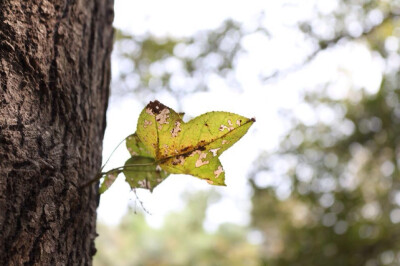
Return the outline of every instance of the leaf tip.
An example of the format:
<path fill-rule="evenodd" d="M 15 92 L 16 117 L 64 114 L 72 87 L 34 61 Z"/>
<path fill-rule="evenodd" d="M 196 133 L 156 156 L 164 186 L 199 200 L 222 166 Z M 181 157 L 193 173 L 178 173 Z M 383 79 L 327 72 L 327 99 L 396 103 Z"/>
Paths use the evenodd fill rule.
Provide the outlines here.
<path fill-rule="evenodd" d="M 225 180 L 219 181 L 213 181 L 209 179 L 204 180 L 209 184 L 211 185 L 218 186 L 226 186 L 225 182 L 223 181 Z"/>
<path fill-rule="evenodd" d="M 225 182 L 223 181 L 224 182 L 220 183 L 215 184 L 215 185 L 220 186 L 226 187 L 227 186 Z"/>
<path fill-rule="evenodd" d="M 148 105 L 145 107 L 148 108 L 155 114 L 160 114 L 162 110 L 167 109 L 169 108 L 157 100 L 153 101 L 150 101 Z"/>

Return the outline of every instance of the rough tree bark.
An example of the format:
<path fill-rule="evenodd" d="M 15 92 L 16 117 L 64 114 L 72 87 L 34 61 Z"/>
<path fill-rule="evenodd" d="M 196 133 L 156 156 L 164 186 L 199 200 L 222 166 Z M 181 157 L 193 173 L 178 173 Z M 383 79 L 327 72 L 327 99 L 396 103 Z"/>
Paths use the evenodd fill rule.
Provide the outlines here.
<path fill-rule="evenodd" d="M 79 188 L 81 184 L 94 177 L 100 167 L 103 135 L 105 127 L 105 114 L 108 99 L 110 75 L 110 56 L 112 45 L 113 0 L 0 0 L 0 265 L 90 265 L 95 249 L 94 245 L 96 212 L 98 197 L 96 185 L 83 189 Z"/>

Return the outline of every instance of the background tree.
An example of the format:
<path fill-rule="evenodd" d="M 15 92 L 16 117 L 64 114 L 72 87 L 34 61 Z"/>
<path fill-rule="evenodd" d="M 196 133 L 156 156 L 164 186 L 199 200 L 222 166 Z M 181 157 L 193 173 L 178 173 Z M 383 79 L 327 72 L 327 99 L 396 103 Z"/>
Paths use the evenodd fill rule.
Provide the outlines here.
<path fill-rule="evenodd" d="M 300 26 L 304 33 L 316 43 L 315 50 L 310 54 L 305 63 L 312 61 L 323 51 L 337 49 L 346 44 L 353 43 L 369 48 L 383 64 L 380 88 L 373 91 L 351 84 L 345 94 L 340 97 L 334 96 L 335 81 L 330 81 L 312 92 L 305 93 L 304 98 L 306 105 L 315 115 L 315 122 L 306 121 L 291 111 L 286 112 L 285 119 L 292 121 L 292 126 L 282 141 L 278 152 L 265 154 L 259 161 L 259 167 L 253 175 L 253 225 L 263 233 L 265 238 L 261 260 L 267 265 L 397 265 L 399 261 L 399 226 L 400 219 L 399 168 L 399 64 L 392 61 L 398 60 L 399 26 L 398 3 L 378 1 L 339 1 L 334 13 L 319 17 L 319 25 L 314 21 L 306 21 Z M 275 180 L 267 184 L 261 178 Z"/>
<path fill-rule="evenodd" d="M 105 115 L 108 99 L 110 75 L 110 57 L 112 42 L 113 0 L 77 1 L 28 1 L 6 0 L 0 3 L 0 196 L 0 265 L 90 265 L 94 250 L 96 212 L 98 197 L 96 185 L 80 190 L 80 185 L 91 178 L 98 172 L 101 162 L 102 139 L 106 123 Z"/>

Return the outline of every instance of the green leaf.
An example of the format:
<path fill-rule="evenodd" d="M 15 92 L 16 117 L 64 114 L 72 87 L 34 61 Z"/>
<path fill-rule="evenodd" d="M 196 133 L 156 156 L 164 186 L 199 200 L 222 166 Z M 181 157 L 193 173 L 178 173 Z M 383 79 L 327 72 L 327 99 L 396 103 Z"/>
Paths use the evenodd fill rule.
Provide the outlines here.
<path fill-rule="evenodd" d="M 123 172 L 125 176 L 127 181 L 132 189 L 135 188 L 145 188 L 151 191 L 166 178 L 169 174 L 165 171 L 157 164 L 153 158 L 145 157 L 134 156 L 127 160 L 124 166 Z"/>
<path fill-rule="evenodd" d="M 121 170 L 111 170 L 111 171 L 104 173 L 104 179 L 99 189 L 99 193 L 101 194 L 105 192 L 114 182 L 118 176 L 121 172 Z"/>
<path fill-rule="evenodd" d="M 152 154 L 147 150 L 145 146 L 140 140 L 136 133 L 134 133 L 126 138 L 126 145 L 127 149 L 131 155 L 132 156 L 136 156 L 147 157 L 154 158 L 150 155 Z"/>
<path fill-rule="evenodd" d="M 210 184 L 217 185 L 225 185 L 225 176 L 224 171 L 218 157 L 224 151 L 235 143 L 244 135 L 255 120 L 244 117 L 236 114 L 225 112 L 212 112 L 204 114 L 186 123 L 182 120 L 181 116 L 172 109 L 156 101 L 149 103 L 141 113 L 138 122 L 136 134 L 139 140 L 143 145 L 145 149 L 163 169 L 170 173 L 183 174 L 189 174 L 207 180 Z"/>

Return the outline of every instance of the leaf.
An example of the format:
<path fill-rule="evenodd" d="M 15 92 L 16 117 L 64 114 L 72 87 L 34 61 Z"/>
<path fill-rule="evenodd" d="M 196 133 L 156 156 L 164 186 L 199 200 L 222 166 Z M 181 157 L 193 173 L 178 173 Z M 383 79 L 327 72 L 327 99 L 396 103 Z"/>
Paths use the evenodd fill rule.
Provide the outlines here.
<path fill-rule="evenodd" d="M 235 143 L 244 135 L 255 120 L 246 118 L 242 116 L 226 112 L 212 112 L 204 114 L 186 123 L 182 120 L 181 116 L 172 109 L 156 101 L 149 103 L 141 113 L 138 122 L 136 133 L 138 138 L 148 152 L 163 169 L 170 173 L 183 174 L 189 174 L 207 180 L 210 184 L 217 185 L 225 185 L 225 176 L 224 171 L 218 157 L 224 151 Z"/>
<path fill-rule="evenodd" d="M 145 146 L 140 140 L 136 133 L 135 133 L 127 137 L 126 142 L 127 149 L 131 153 L 132 157 L 126 161 L 125 166 L 123 171 L 127 181 L 130 185 L 132 189 L 135 188 L 146 188 L 151 191 L 169 175 L 160 166 L 156 164 L 155 160 L 151 157 L 150 153 Z M 153 165 L 147 166 L 141 164 L 151 164 Z"/>
<path fill-rule="evenodd" d="M 136 156 L 147 157 L 154 158 L 150 155 L 152 154 L 147 150 L 145 146 L 140 140 L 136 133 L 134 133 L 126 138 L 126 145 L 127 149 L 131 155 L 132 156 Z"/>
<path fill-rule="evenodd" d="M 133 156 L 126 161 L 123 172 L 125 176 L 127 181 L 132 189 L 135 188 L 145 188 L 151 191 L 166 178 L 169 174 L 158 166 L 153 158 Z"/>
<path fill-rule="evenodd" d="M 104 174 L 104 179 L 99 189 L 99 193 L 101 194 L 103 193 L 113 184 L 117 177 L 121 172 L 121 170 L 112 170 Z"/>
<path fill-rule="evenodd" d="M 151 191 L 172 173 L 179 174 L 189 174 L 205 180 L 214 185 L 225 185 L 225 173 L 218 157 L 241 138 L 255 121 L 236 114 L 225 112 L 210 112 L 202 115 L 186 123 L 182 120 L 184 113 L 178 113 L 157 101 L 149 103 L 140 114 L 136 132 L 126 138 L 126 146 L 131 156 L 123 166 L 102 174 L 104 179 L 100 187 L 100 193 L 106 191 L 113 183 L 119 174 L 123 172 L 131 188 L 145 188 Z"/>

